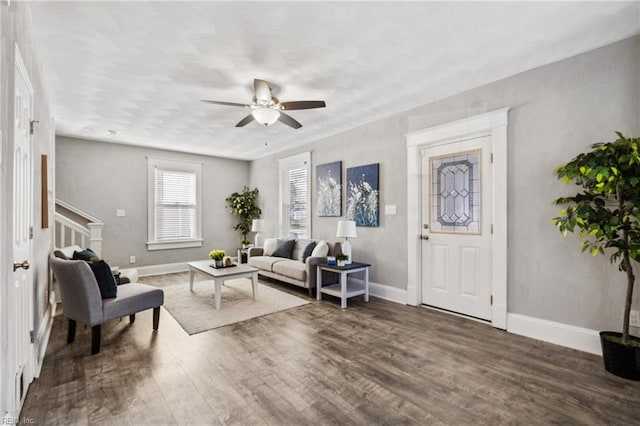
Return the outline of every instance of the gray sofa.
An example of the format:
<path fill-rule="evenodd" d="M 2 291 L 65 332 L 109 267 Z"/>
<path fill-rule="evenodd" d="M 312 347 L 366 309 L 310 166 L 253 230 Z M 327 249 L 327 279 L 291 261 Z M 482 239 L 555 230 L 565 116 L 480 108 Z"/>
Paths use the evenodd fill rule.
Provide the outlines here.
<path fill-rule="evenodd" d="M 316 265 L 327 262 L 327 257 L 323 256 L 308 257 L 302 262 L 304 251 L 308 243 L 312 241 L 300 239 L 295 242 L 290 258 L 267 256 L 264 255 L 264 248 L 258 247 L 253 247 L 249 249 L 248 260 L 248 264 L 253 267 L 259 269 L 258 275 L 267 277 L 308 289 L 309 296 L 313 298 L 313 290 L 316 286 Z M 328 256 L 334 256 L 342 251 L 340 242 L 335 242 L 325 241 L 328 246 Z"/>

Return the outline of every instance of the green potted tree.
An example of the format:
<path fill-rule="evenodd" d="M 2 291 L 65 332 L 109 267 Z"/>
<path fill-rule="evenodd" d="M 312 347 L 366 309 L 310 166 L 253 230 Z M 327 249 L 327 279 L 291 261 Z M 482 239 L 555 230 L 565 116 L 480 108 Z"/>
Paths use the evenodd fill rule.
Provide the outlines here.
<path fill-rule="evenodd" d="M 623 319 L 622 333 L 604 331 L 600 333 L 605 369 L 613 374 L 633 380 L 640 380 L 640 339 L 629 334 L 630 316 L 635 278 L 634 267 L 640 259 L 640 154 L 638 150 L 640 145 L 640 138 L 627 138 L 617 131 L 618 139 L 613 142 L 593 144 L 591 151 L 581 154 L 566 164 L 559 166 L 555 172 L 558 178 L 568 184 L 573 183 L 581 187 L 582 191 L 573 196 L 557 198 L 553 204 L 566 206 L 553 221 L 563 235 L 578 229 L 582 248 L 594 256 L 605 253 L 610 254 L 610 262 L 618 264 L 619 270 L 625 273 L 627 285 Z"/>
<path fill-rule="evenodd" d="M 251 189 L 245 185 L 242 192 L 235 192 L 228 196 L 225 200 L 232 215 L 239 217 L 239 222 L 234 225 L 233 229 L 240 232 L 243 236 L 242 240 L 243 246 L 245 241 L 247 241 L 247 234 L 251 232 L 253 219 L 257 219 L 260 218 L 261 210 L 257 205 L 259 192 L 258 188 Z"/>

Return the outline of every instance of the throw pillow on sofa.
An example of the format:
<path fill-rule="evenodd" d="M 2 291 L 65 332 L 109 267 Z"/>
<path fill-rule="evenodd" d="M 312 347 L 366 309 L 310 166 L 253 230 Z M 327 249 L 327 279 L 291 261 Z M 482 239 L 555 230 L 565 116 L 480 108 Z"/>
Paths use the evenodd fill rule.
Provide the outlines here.
<path fill-rule="evenodd" d="M 272 254 L 276 248 L 277 246 L 277 241 L 279 241 L 275 238 L 267 238 L 264 243 L 263 254 L 265 256 L 272 256 Z"/>
<path fill-rule="evenodd" d="M 305 247 L 301 261 L 305 263 L 307 258 L 310 257 L 318 242 L 312 241 Z"/>
<path fill-rule="evenodd" d="M 291 258 L 291 254 L 296 241 L 292 239 L 284 240 L 278 239 L 276 248 L 271 255 L 274 257 Z"/>
<path fill-rule="evenodd" d="M 326 241 L 319 241 L 313 250 L 311 254 L 312 257 L 325 257 L 328 255 L 329 251 L 329 247 Z"/>

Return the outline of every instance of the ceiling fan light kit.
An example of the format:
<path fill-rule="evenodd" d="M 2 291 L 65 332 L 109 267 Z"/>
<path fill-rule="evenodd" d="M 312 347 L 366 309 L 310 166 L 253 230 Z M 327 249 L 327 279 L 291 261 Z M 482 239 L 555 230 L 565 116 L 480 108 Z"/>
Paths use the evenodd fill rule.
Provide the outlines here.
<path fill-rule="evenodd" d="M 251 104 L 244 104 L 231 102 L 207 100 L 201 101 L 218 105 L 251 108 L 252 112 L 235 125 L 242 128 L 254 120 L 266 127 L 278 121 L 292 128 L 297 129 L 303 125 L 287 114 L 282 111 L 287 110 L 297 110 L 321 108 L 326 107 L 325 101 L 300 101 L 280 102 L 279 99 L 272 94 L 272 90 L 268 83 L 264 80 L 254 79 L 254 96 Z"/>
<path fill-rule="evenodd" d="M 280 116 L 280 111 L 270 108 L 257 108 L 252 110 L 251 114 L 256 121 L 264 126 L 268 126 L 276 122 Z"/>

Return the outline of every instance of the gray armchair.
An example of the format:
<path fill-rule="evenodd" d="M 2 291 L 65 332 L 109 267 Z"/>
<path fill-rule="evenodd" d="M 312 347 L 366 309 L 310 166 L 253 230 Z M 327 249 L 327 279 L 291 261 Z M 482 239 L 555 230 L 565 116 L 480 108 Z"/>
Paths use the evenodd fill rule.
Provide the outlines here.
<path fill-rule="evenodd" d="M 163 290 L 145 284 L 133 283 L 126 284 L 118 287 L 117 297 L 110 299 L 102 299 L 98 285 L 92 270 L 86 262 L 81 260 L 67 260 L 51 256 L 51 265 L 59 286 L 63 308 L 63 315 L 69 319 L 67 339 L 67 343 L 71 343 L 75 340 L 76 322 L 84 323 L 92 328 L 92 340 L 91 353 L 96 354 L 100 351 L 101 331 L 101 325 L 107 321 L 129 315 L 130 322 L 135 322 L 135 313 L 153 308 L 153 329 L 157 331 L 159 323 L 160 308 L 164 300 Z"/>

